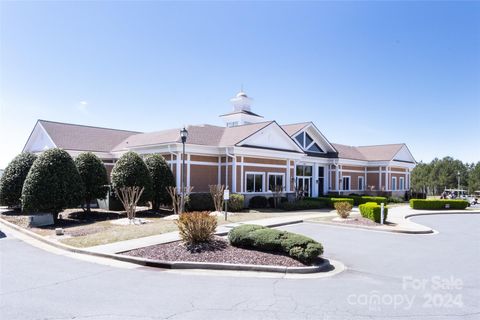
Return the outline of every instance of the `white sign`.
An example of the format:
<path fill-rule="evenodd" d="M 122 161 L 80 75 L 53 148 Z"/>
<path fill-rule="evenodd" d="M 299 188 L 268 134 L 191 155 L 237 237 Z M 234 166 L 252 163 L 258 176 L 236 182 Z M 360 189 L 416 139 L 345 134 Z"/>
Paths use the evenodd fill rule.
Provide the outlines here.
<path fill-rule="evenodd" d="M 229 200 L 229 193 L 230 193 L 228 189 L 225 189 L 223 195 L 223 199 L 225 200 Z"/>

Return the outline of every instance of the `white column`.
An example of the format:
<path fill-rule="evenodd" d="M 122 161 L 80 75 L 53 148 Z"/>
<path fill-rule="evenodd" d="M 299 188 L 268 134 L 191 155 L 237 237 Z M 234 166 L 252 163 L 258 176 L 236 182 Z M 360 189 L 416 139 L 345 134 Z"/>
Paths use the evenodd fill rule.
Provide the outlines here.
<path fill-rule="evenodd" d="M 182 190 L 180 189 L 181 187 L 181 153 L 177 153 L 176 156 L 176 183 L 178 190 Z"/>
<path fill-rule="evenodd" d="M 244 158 L 245 157 L 241 156 L 241 162 L 240 167 L 241 171 L 240 176 L 240 192 L 244 192 Z"/>
<path fill-rule="evenodd" d="M 218 177 L 217 182 L 218 180 L 218 185 L 222 184 L 221 183 L 221 166 L 222 168 L 221 161 L 221 156 L 219 156 L 218 159 L 218 174 L 217 172 Z"/>
<path fill-rule="evenodd" d="M 311 185 L 312 193 L 312 197 L 314 197 L 318 196 L 318 184 L 316 181 L 318 178 L 318 166 L 314 163 L 313 162 L 312 169 L 312 187 Z"/>
<path fill-rule="evenodd" d="M 337 163 L 336 167 L 335 182 L 335 191 L 339 192 L 339 181 L 340 177 L 339 170 L 339 166 Z"/>
<path fill-rule="evenodd" d="M 231 191 L 234 193 L 236 192 L 236 188 L 237 182 L 236 184 L 237 170 L 236 166 L 237 167 L 236 163 L 237 163 L 236 159 L 236 155 L 233 156 L 232 167 L 232 187 Z"/>
<path fill-rule="evenodd" d="M 190 187 L 190 183 L 191 167 L 190 161 L 191 157 L 190 154 L 187 154 L 186 164 L 187 168 L 187 170 L 186 175 L 187 173 L 186 180 L 186 186 L 189 187 Z"/>
<path fill-rule="evenodd" d="M 389 167 L 386 167 L 386 171 L 385 186 L 386 191 L 389 191 L 390 181 L 389 171 Z"/>
<path fill-rule="evenodd" d="M 367 179 L 367 167 L 365 167 L 364 178 L 363 187 L 363 191 L 367 190 L 368 189 L 367 186 L 368 186 Z"/>
<path fill-rule="evenodd" d="M 286 178 L 285 184 L 286 188 L 285 192 L 289 192 L 291 191 L 290 186 L 291 188 L 290 181 L 290 173 L 291 169 L 290 164 L 290 159 L 287 159 L 287 162 L 286 169 L 287 167 Z"/>
<path fill-rule="evenodd" d="M 382 191 L 382 168 L 383 167 L 379 166 L 379 191 Z"/>

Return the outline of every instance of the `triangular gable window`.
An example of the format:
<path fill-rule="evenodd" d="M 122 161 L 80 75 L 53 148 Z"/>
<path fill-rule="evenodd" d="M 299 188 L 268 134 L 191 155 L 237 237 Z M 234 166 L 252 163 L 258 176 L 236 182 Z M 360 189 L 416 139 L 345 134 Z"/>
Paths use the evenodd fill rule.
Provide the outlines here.
<path fill-rule="evenodd" d="M 312 151 L 310 152 L 324 153 L 324 152 L 308 133 L 304 132 L 299 133 L 296 137 L 295 135 L 295 139 L 299 144 L 303 150 Z"/>
<path fill-rule="evenodd" d="M 318 152 L 321 153 L 325 152 L 315 143 L 307 150 L 314 152 Z"/>
<path fill-rule="evenodd" d="M 304 147 L 304 137 L 303 133 L 298 135 L 295 138 L 303 149 Z"/>

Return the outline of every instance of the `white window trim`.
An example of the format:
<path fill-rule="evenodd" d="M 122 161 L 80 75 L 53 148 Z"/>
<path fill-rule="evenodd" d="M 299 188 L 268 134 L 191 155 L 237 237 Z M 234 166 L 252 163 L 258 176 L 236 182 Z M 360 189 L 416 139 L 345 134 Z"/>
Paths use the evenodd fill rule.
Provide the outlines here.
<path fill-rule="evenodd" d="M 245 193 L 252 194 L 256 194 L 265 193 L 265 172 L 259 172 L 251 171 L 247 171 L 244 176 L 245 182 L 244 184 L 245 188 Z M 262 175 L 262 187 L 260 192 L 248 192 L 247 189 L 247 177 L 249 174 L 258 175 Z M 255 186 L 254 184 L 254 188 L 255 190 Z"/>
<path fill-rule="evenodd" d="M 342 191 L 351 191 L 351 176 L 342 176 Z M 348 178 L 348 189 L 345 189 L 344 182 L 343 184 L 344 178 Z"/>
<path fill-rule="evenodd" d="M 269 172 L 267 174 L 267 178 L 266 183 L 269 183 L 270 177 L 271 176 L 282 176 L 282 186 L 284 193 L 286 189 L 285 188 L 286 181 L 285 178 L 285 173 Z M 267 192 L 272 192 L 274 191 L 270 190 L 270 186 L 268 185 L 267 184 L 266 189 L 269 191 Z"/>
<path fill-rule="evenodd" d="M 363 191 L 365 190 L 365 180 L 363 176 L 358 176 L 357 187 L 358 190 Z M 362 188 L 360 188 L 360 180 L 362 180 Z"/>
<path fill-rule="evenodd" d="M 393 191 L 397 191 L 397 177 L 393 176 L 392 178 L 391 176 L 391 190 Z"/>
<path fill-rule="evenodd" d="M 400 177 L 399 180 L 399 190 L 405 190 L 405 179 L 404 177 Z M 403 188 L 400 188 L 401 187 Z"/>
<path fill-rule="evenodd" d="M 325 149 L 325 148 L 321 146 L 321 144 L 317 142 L 310 136 L 312 140 L 312 141 L 309 145 L 305 145 L 306 141 L 306 135 L 309 134 L 305 131 L 302 131 L 294 136 L 293 137 L 295 142 L 300 146 L 302 150 L 311 152 L 319 154 L 324 154 L 327 152 L 325 151 L 319 152 L 315 151 L 311 151 L 307 150 L 316 143 L 318 143 L 317 144 L 321 150 Z M 303 135 L 303 145 L 300 145 L 299 141 L 296 138 L 301 135 Z"/>

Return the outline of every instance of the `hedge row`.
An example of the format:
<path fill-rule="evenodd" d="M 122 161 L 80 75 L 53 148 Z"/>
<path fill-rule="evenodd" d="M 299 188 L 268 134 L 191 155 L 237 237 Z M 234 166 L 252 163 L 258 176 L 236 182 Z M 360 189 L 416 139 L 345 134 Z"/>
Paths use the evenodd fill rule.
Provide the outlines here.
<path fill-rule="evenodd" d="M 374 202 L 368 202 L 360 205 L 359 208 L 362 217 L 369 219 L 377 223 L 381 223 L 381 206 L 378 204 Z M 388 213 L 388 209 L 385 205 L 384 210 L 384 219 L 382 220 L 386 221 Z"/>
<path fill-rule="evenodd" d="M 191 193 L 186 206 L 188 211 L 215 211 L 215 207 L 214 204 L 213 199 L 210 193 Z M 233 212 L 241 211 L 244 207 L 244 196 L 240 194 L 230 194 L 230 198 L 228 202 L 228 211 Z"/>
<path fill-rule="evenodd" d="M 280 208 L 283 210 L 288 211 L 303 210 L 318 209 L 325 208 L 326 206 L 325 202 L 312 199 L 303 199 L 305 200 L 300 200 L 293 202 L 284 202 L 280 204 Z"/>
<path fill-rule="evenodd" d="M 328 207 L 333 209 L 336 202 L 345 202 L 349 203 L 353 206 L 354 205 L 354 201 L 352 198 L 342 197 L 344 198 L 330 197 L 319 197 L 318 199 L 326 204 Z"/>
<path fill-rule="evenodd" d="M 469 203 L 465 200 L 460 200 L 438 199 L 410 199 L 410 206 L 412 209 L 427 210 L 445 210 L 458 209 L 462 210 L 468 207 Z"/>
<path fill-rule="evenodd" d="M 298 234 L 267 228 L 257 225 L 242 225 L 231 230 L 228 235 L 229 240 L 232 246 L 257 249 L 263 251 L 286 253 L 291 257 L 307 264 L 313 262 L 319 255 L 323 254 L 323 248 L 320 243 L 310 238 Z"/>

